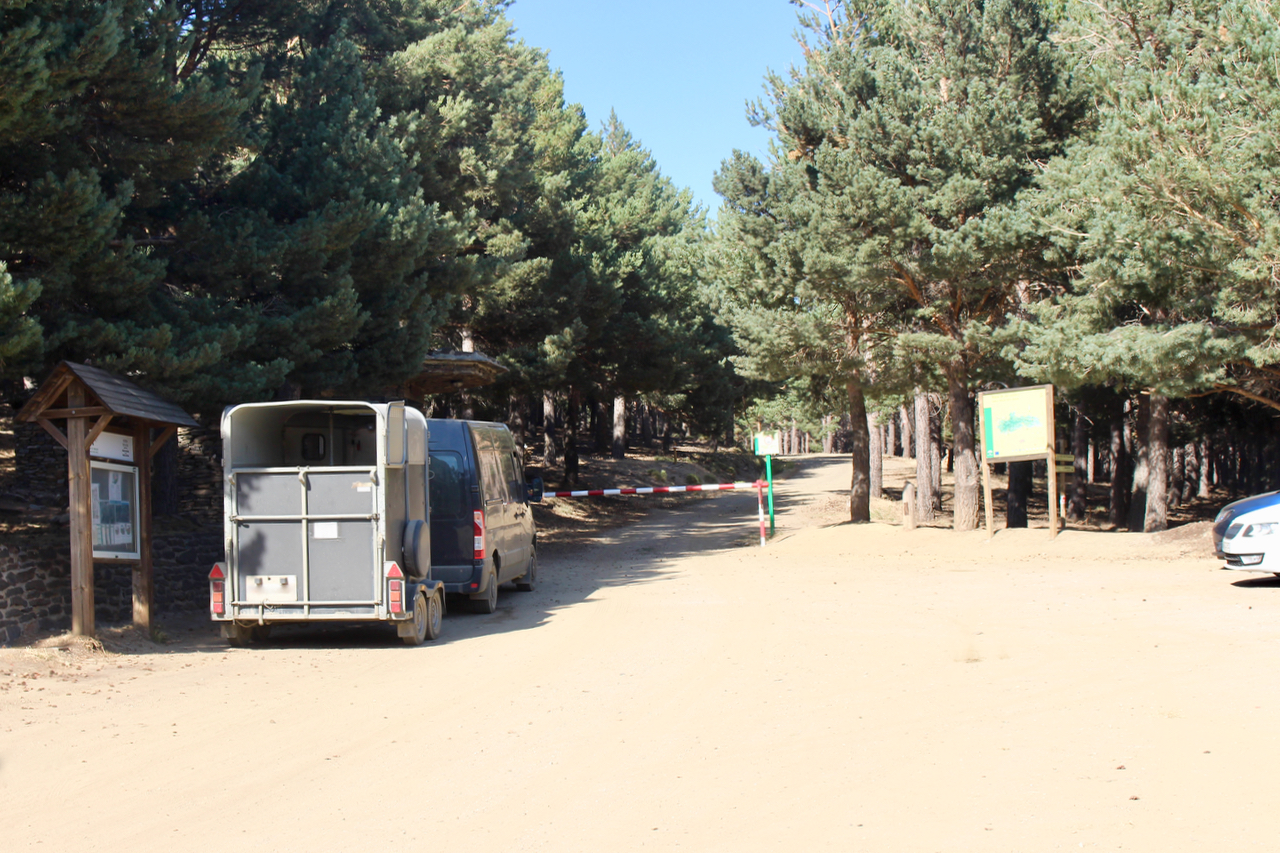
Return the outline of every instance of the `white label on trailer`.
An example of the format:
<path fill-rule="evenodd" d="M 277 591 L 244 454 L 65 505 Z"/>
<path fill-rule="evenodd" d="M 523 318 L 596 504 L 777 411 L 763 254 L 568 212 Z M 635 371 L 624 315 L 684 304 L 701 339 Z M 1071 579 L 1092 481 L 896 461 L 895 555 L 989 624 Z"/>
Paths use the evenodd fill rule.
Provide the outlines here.
<path fill-rule="evenodd" d="M 372 489 L 372 482 L 353 482 L 353 488 L 358 492 L 369 493 Z"/>
<path fill-rule="evenodd" d="M 245 579 L 245 592 L 244 601 L 248 603 L 260 603 L 293 602 L 298 600 L 296 576 L 275 576 L 247 575 Z"/>
<path fill-rule="evenodd" d="M 317 539 L 339 539 L 338 526 L 338 522 L 333 521 L 331 522 L 316 522 L 312 524 L 312 538 Z"/>

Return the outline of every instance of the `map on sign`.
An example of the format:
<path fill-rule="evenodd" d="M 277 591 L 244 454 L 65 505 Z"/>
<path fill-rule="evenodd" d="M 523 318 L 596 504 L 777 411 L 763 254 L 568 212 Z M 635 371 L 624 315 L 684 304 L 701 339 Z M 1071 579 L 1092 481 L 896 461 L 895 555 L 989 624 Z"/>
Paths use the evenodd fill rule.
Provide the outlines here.
<path fill-rule="evenodd" d="M 983 433 L 984 457 L 989 460 L 1017 457 L 1045 456 L 1051 442 L 1049 414 L 1052 403 L 1052 386 L 1036 386 L 1029 388 L 1011 389 L 1003 391 L 985 392 L 979 395 Z"/>

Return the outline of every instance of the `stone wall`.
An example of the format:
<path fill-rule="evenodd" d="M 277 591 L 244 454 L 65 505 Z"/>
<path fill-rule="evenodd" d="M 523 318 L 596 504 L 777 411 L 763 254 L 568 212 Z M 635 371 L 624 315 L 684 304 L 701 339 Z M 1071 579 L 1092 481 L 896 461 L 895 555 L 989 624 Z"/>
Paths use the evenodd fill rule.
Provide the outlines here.
<path fill-rule="evenodd" d="M 6 536 L 0 544 L 0 645 L 12 643 L 27 630 L 57 632 L 71 629 L 70 549 L 69 532 L 64 527 L 58 532 Z M 161 618 L 167 613 L 198 611 L 207 607 L 207 575 L 212 564 L 224 558 L 221 525 L 153 536 L 154 591 L 153 618 Z M 95 620 L 105 624 L 126 623 L 132 619 L 132 564 L 96 563 L 94 571 Z"/>
<path fill-rule="evenodd" d="M 178 432 L 178 510 L 181 517 L 194 523 L 220 525 L 222 521 L 222 454 L 219 428 L 180 428 Z M 9 489 L 10 496 L 37 506 L 66 508 L 68 504 L 67 469 L 66 451 L 43 428 L 35 424 L 14 424 L 16 475 Z"/>
<path fill-rule="evenodd" d="M 180 428 L 178 432 L 179 450 L 178 471 L 179 515 L 185 519 L 202 525 L 221 525 L 223 512 L 222 471 L 222 449 L 219 428 Z"/>
<path fill-rule="evenodd" d="M 15 475 L 9 491 L 11 496 L 37 506 L 66 508 L 68 504 L 67 470 L 68 466 L 66 452 L 56 440 L 39 425 L 23 423 L 13 425 L 15 448 Z"/>

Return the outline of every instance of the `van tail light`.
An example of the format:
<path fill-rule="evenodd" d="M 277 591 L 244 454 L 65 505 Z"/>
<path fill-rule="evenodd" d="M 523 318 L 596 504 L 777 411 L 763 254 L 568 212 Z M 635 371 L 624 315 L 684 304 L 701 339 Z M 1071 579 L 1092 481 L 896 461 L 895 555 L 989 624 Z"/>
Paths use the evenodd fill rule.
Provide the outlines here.
<path fill-rule="evenodd" d="M 486 542 L 485 521 L 483 511 L 473 511 L 473 518 L 474 546 L 474 560 L 483 560 L 486 556 Z"/>
<path fill-rule="evenodd" d="M 401 614 L 405 612 L 405 603 L 404 599 L 405 589 L 404 573 L 395 562 L 390 562 L 386 574 L 388 581 L 388 603 L 389 611 L 393 614 Z"/>
<path fill-rule="evenodd" d="M 225 616 L 226 609 L 225 590 L 226 576 L 224 567 L 222 563 L 215 563 L 209 575 L 210 589 L 210 613 L 215 616 Z"/>

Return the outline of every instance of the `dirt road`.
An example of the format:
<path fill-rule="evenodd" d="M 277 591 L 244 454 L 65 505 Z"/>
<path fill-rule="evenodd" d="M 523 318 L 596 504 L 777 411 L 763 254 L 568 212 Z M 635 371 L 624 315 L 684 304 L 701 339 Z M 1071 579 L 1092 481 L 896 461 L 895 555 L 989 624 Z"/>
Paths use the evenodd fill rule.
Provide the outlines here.
<path fill-rule="evenodd" d="M 449 614 L 441 641 L 418 648 L 401 647 L 390 633 L 355 630 L 284 634 L 261 648 L 227 649 L 201 623 L 172 629 L 174 642 L 155 654 L 87 655 L 49 649 L 0 650 L 0 844 L 5 851 L 367 850 L 390 844 L 406 850 L 983 851 L 1111 850 L 1186 851 L 1280 849 L 1280 821 L 1269 791 L 1280 757 L 1273 715 L 1280 711 L 1280 584 L 1220 572 L 1201 538 L 1065 532 L 1051 543 L 1045 529 L 982 534 L 839 523 L 848 462 L 814 458 L 780 487 L 780 536 L 766 548 L 755 547 L 755 496 L 726 494 L 543 554 L 536 592 L 504 591 L 495 615 Z"/>

